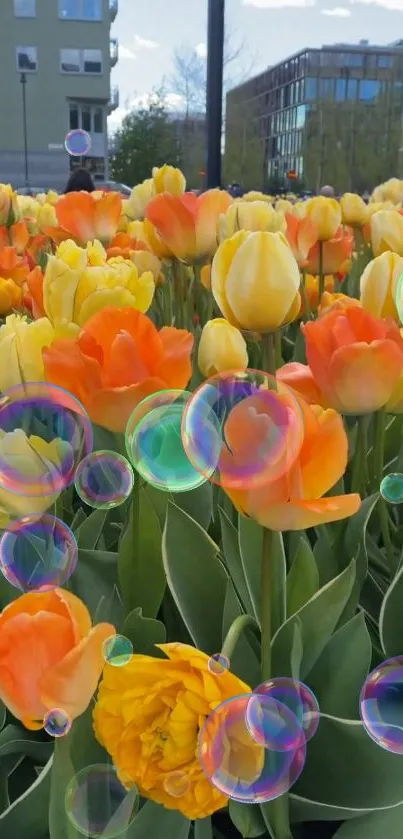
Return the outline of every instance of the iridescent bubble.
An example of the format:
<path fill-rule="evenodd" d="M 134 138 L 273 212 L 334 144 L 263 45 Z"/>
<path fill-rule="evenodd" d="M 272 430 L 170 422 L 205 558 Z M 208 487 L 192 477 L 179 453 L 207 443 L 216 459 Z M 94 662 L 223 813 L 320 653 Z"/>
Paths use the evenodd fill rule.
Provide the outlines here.
<path fill-rule="evenodd" d="M 215 675 L 221 675 L 226 672 L 230 669 L 230 662 L 227 656 L 220 653 L 218 653 L 211 656 L 208 662 L 208 667 L 209 671 Z"/>
<path fill-rule="evenodd" d="M 403 655 L 382 663 L 369 674 L 363 686 L 360 697 L 360 714 L 364 727 L 371 738 L 385 750 L 398 754 L 403 754 Z"/>
<path fill-rule="evenodd" d="M 64 144 L 67 152 L 72 156 L 84 156 L 88 154 L 91 148 L 92 141 L 89 133 L 82 129 L 73 129 L 66 135 Z"/>
<path fill-rule="evenodd" d="M 84 408 L 74 396 L 58 386 L 41 382 L 17 385 L 4 392 L 0 399 L 0 487 L 19 495 L 34 497 L 54 495 L 73 483 L 78 464 L 91 451 L 93 439 L 91 422 Z"/>
<path fill-rule="evenodd" d="M 172 797 L 179 798 L 186 794 L 189 788 L 189 778 L 187 774 L 181 770 L 176 770 L 167 775 L 163 782 L 163 786 L 166 793 Z"/>
<path fill-rule="evenodd" d="M 403 325 L 403 271 L 397 282 L 396 289 L 395 303 L 400 321 Z"/>
<path fill-rule="evenodd" d="M 306 741 L 310 740 L 316 732 L 319 724 L 320 716 L 320 709 L 316 698 L 310 688 L 303 683 L 290 677 L 278 677 L 267 681 L 256 687 L 253 693 L 258 695 L 264 709 L 264 697 L 272 698 L 291 711 L 298 723 L 298 727 L 303 733 Z M 254 710 L 253 721 L 248 709 L 247 719 L 254 726 L 253 737 L 262 745 L 266 745 L 266 728 L 265 713 L 263 713 L 262 723 L 259 723 L 258 704 L 256 704 Z M 250 706 L 251 713 L 254 706 Z"/>
<path fill-rule="evenodd" d="M 199 734 L 199 759 L 205 775 L 220 792 L 234 800 L 246 803 L 262 803 L 276 798 L 287 792 L 296 781 L 301 773 L 305 762 L 306 747 L 305 738 L 301 738 L 299 748 L 279 751 L 270 750 L 257 744 L 251 736 L 246 724 L 246 716 L 252 695 L 246 694 L 226 700 L 215 709 L 206 720 Z M 286 713 L 290 714 L 289 709 L 284 709 Z"/>
<path fill-rule="evenodd" d="M 385 476 L 382 480 L 380 486 L 380 493 L 383 499 L 389 503 L 394 504 L 399 504 L 403 503 L 403 474 L 399 473 L 392 473 Z"/>
<path fill-rule="evenodd" d="M 255 692 L 251 696 L 247 708 L 245 718 L 246 726 L 254 741 L 265 748 L 276 751 L 295 751 L 306 741 L 298 720 L 294 713 L 288 708 L 270 695 L 261 695 Z"/>
<path fill-rule="evenodd" d="M 72 575 L 76 567 L 78 552 L 77 543 L 73 533 L 63 521 L 49 514 L 38 516 L 26 516 L 11 523 L 0 539 L 0 570 L 7 581 L 22 592 L 37 590 L 45 591 L 64 585 Z"/>
<path fill-rule="evenodd" d="M 75 488 L 82 501 L 92 507 L 99 509 L 109 509 L 121 505 L 131 494 L 134 483 L 134 471 L 126 458 L 116 452 L 105 450 L 90 453 L 79 465 L 75 477 Z"/>
<path fill-rule="evenodd" d="M 166 390 L 157 392 L 143 400 L 135 409 L 129 419 L 126 430 L 126 448 L 129 459 L 141 476 L 151 485 L 169 492 L 181 492 L 191 490 L 206 482 L 206 478 L 192 466 L 184 450 L 181 433 L 181 426 L 183 414 L 191 394 L 185 391 L 175 390 Z M 219 442 L 216 434 L 212 440 L 207 426 L 204 432 L 206 445 L 208 446 L 212 459 L 214 456 L 214 441 Z M 217 458 L 220 450 L 216 449 Z"/>
<path fill-rule="evenodd" d="M 51 736 L 57 738 L 67 735 L 71 729 L 72 721 L 67 713 L 61 709 L 53 709 L 46 714 L 43 722 L 45 731 Z"/>
<path fill-rule="evenodd" d="M 226 372 L 206 380 L 193 394 L 185 406 L 182 423 L 182 436 L 185 452 L 196 470 L 211 481 L 227 489 L 255 489 L 276 481 L 288 472 L 298 457 L 304 438 L 304 425 L 302 412 L 298 402 L 291 390 L 273 377 L 261 371 L 246 370 Z"/>
<path fill-rule="evenodd" d="M 90 839 L 113 839 L 125 832 L 133 822 L 137 812 L 139 800 L 138 790 L 134 787 L 128 790 L 122 785 L 113 766 L 97 764 L 83 769 L 71 780 L 66 790 L 65 803 L 66 812 L 70 821 L 79 833 Z"/>
<path fill-rule="evenodd" d="M 125 636 L 117 634 L 105 640 L 103 647 L 103 654 L 106 661 L 110 664 L 116 667 L 121 667 L 126 665 L 131 659 L 133 655 L 133 646 L 131 641 Z"/>

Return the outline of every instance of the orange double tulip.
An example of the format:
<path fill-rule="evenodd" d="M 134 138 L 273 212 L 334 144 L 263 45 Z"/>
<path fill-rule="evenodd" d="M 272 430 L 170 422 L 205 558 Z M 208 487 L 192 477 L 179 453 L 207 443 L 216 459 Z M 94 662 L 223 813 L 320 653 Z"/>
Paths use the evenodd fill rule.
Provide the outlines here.
<path fill-rule="evenodd" d="M 58 339 L 43 351 L 46 380 L 63 387 L 78 397 L 94 422 L 116 432 L 124 431 L 130 415 L 137 404 L 146 397 L 157 391 L 171 388 L 184 389 L 191 377 L 192 371 L 190 357 L 193 345 L 193 336 L 188 331 L 166 326 L 159 331 L 148 317 L 135 309 L 121 309 L 105 308 L 88 320 L 77 339 Z"/>
<path fill-rule="evenodd" d="M 148 205 L 146 212 L 146 217 L 154 226 L 159 236 L 175 257 L 187 263 L 201 262 L 212 257 L 217 247 L 218 224 L 220 215 L 225 213 L 233 198 L 226 192 L 218 189 L 212 189 L 198 196 L 192 193 L 186 193 L 180 196 L 164 193 L 156 196 Z"/>

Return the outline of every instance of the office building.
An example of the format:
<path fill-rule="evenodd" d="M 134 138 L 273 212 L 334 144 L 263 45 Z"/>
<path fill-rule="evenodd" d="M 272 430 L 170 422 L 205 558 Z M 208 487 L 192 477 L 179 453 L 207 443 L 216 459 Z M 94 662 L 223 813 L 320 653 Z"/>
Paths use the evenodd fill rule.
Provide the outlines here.
<path fill-rule="evenodd" d="M 315 49 L 305 49 L 232 90 L 227 94 L 226 155 L 234 168 L 237 159 L 239 169 L 248 173 L 248 178 L 255 182 L 245 184 L 248 188 L 288 185 L 288 173 L 295 173 L 299 181 L 314 190 L 328 182 L 340 191 L 348 189 L 364 190 L 397 173 L 402 161 L 399 151 L 403 145 L 402 132 L 403 98 L 403 40 L 384 46 L 374 46 L 363 40 L 357 45 L 337 44 Z"/>
<path fill-rule="evenodd" d="M 17 187 L 25 186 L 27 168 L 29 186 L 63 188 L 71 171 L 81 160 L 68 156 L 63 141 L 70 130 L 81 128 L 91 135 L 91 148 L 84 162 L 97 180 L 106 180 L 108 176 L 107 116 L 118 104 L 118 90 L 111 88 L 111 69 L 118 61 L 118 42 L 110 36 L 111 26 L 118 12 L 118 0 L 1 0 L 0 9 L 0 123 L 0 182 L 10 182 Z"/>

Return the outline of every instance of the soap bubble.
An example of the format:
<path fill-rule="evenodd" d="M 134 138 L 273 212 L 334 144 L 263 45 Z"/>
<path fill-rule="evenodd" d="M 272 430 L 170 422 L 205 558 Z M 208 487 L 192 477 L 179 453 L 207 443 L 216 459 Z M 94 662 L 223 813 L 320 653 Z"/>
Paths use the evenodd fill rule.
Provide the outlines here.
<path fill-rule="evenodd" d="M 133 655 L 133 646 L 131 641 L 123 635 L 118 634 L 105 639 L 103 646 L 103 654 L 106 661 L 110 664 L 116 667 L 121 667 L 126 665 L 131 659 Z"/>
<path fill-rule="evenodd" d="M 112 451 L 105 450 L 92 452 L 79 464 L 75 478 L 75 488 L 82 501 L 89 506 L 99 509 L 109 509 L 121 505 L 131 494 L 134 483 L 134 475 L 132 467 L 126 458 Z"/>
<path fill-rule="evenodd" d="M 189 778 L 185 771 L 180 770 L 176 770 L 167 775 L 163 783 L 164 790 L 169 795 L 175 798 L 179 798 L 185 795 L 189 788 Z"/>
<path fill-rule="evenodd" d="M 227 656 L 217 653 L 210 657 L 208 664 L 208 668 L 211 673 L 215 675 L 221 675 L 230 669 L 230 662 Z"/>
<path fill-rule="evenodd" d="M 368 676 L 363 686 L 360 697 L 360 715 L 366 731 L 375 742 L 385 750 L 398 754 L 403 754 L 403 655 L 385 661 L 377 666 Z"/>
<path fill-rule="evenodd" d="M 37 590 L 49 590 L 64 585 L 72 575 L 76 567 L 78 553 L 77 542 L 70 528 L 60 519 L 48 514 L 41 516 L 26 516 L 11 523 L 0 538 L 0 570 L 7 581 L 22 592 Z"/>
<path fill-rule="evenodd" d="M 44 729 L 51 737 L 58 738 L 67 735 L 71 728 L 72 721 L 67 713 L 61 709 L 53 709 L 47 713 L 44 719 Z"/>
<path fill-rule="evenodd" d="M 382 480 L 380 486 L 380 494 L 385 501 L 392 504 L 399 504 L 403 503 L 403 474 L 399 473 L 392 473 L 385 476 Z"/>
<path fill-rule="evenodd" d="M 278 677 L 266 681 L 255 688 L 253 693 L 259 696 L 257 701 L 248 708 L 247 723 L 250 718 L 250 724 L 254 727 L 253 736 L 261 745 L 266 745 L 265 722 L 265 697 L 273 699 L 287 708 L 292 712 L 307 742 L 313 737 L 317 730 L 320 718 L 320 712 L 317 700 L 310 688 L 303 683 L 290 677 Z M 259 723 L 259 703 L 261 703 L 262 719 Z"/>
<path fill-rule="evenodd" d="M 83 156 L 88 155 L 92 144 L 91 137 L 89 133 L 82 129 L 74 129 L 69 131 L 65 138 L 65 148 L 69 155 L 74 156 Z"/>
<path fill-rule="evenodd" d="M 133 822 L 138 809 L 139 797 L 137 789 L 134 787 L 128 791 L 121 783 L 114 768 L 109 765 L 97 764 L 83 769 L 69 782 L 66 792 L 65 801 L 66 813 L 71 823 L 78 832 L 89 839 L 114 839 L 126 831 Z"/>

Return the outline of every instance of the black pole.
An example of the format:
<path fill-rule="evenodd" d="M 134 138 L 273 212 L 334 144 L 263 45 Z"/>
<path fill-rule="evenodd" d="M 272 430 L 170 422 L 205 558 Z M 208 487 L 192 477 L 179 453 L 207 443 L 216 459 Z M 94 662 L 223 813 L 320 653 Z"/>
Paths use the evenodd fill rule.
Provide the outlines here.
<path fill-rule="evenodd" d="M 208 0 L 208 46 L 207 71 L 207 188 L 221 187 L 221 152 L 222 118 L 223 74 L 224 30 L 225 0 Z"/>
<path fill-rule="evenodd" d="M 25 184 L 26 188 L 29 188 L 28 158 L 28 150 L 27 127 L 26 97 L 26 85 L 27 81 L 25 73 L 22 73 L 20 79 L 22 87 L 23 122 L 24 151 L 25 173 Z"/>

